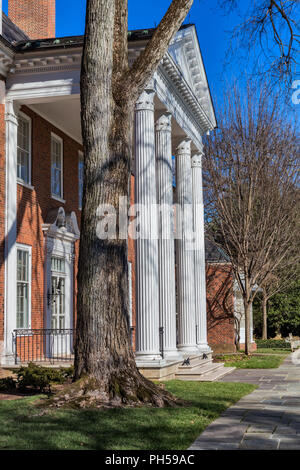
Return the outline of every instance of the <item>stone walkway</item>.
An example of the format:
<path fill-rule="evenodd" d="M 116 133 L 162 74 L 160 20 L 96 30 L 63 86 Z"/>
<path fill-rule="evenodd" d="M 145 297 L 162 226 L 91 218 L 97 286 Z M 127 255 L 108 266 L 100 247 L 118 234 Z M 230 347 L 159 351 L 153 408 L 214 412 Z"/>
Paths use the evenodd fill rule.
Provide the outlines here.
<path fill-rule="evenodd" d="M 278 369 L 237 369 L 220 380 L 224 382 L 239 382 L 256 384 L 260 387 L 229 408 L 202 433 L 188 450 L 226 450 L 239 449 L 272 450 L 279 449 L 300 450 L 300 354 L 296 352 L 289 356 Z M 293 363 L 292 358 L 297 354 L 298 364 Z"/>

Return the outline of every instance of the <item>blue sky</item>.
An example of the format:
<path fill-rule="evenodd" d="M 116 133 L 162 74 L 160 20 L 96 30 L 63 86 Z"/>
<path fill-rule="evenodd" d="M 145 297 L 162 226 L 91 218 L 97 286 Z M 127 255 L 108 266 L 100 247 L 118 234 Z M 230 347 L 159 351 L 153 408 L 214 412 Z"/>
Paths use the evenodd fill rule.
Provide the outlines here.
<path fill-rule="evenodd" d="M 229 16 L 224 15 L 218 6 L 218 0 L 194 0 L 194 4 L 185 22 L 191 23 L 195 23 L 206 70 L 209 83 L 214 101 L 221 101 L 224 88 L 225 82 L 231 83 L 239 75 L 240 70 L 237 64 L 231 64 L 224 70 L 223 66 L 226 58 L 226 54 L 229 42 L 229 37 L 228 32 L 232 27 L 237 25 L 240 21 L 236 13 Z M 86 0 L 56 0 L 57 19 L 56 28 L 56 35 L 59 36 L 79 35 L 84 33 L 84 25 Z M 129 12 L 129 29 L 151 28 L 157 25 L 170 4 L 170 0 L 152 0 L 148 1 L 138 0 L 128 0 Z M 244 8 L 247 8 L 250 0 L 242 0 L 238 3 Z M 7 8 L 8 0 L 3 0 L 3 9 L 7 14 Z"/>

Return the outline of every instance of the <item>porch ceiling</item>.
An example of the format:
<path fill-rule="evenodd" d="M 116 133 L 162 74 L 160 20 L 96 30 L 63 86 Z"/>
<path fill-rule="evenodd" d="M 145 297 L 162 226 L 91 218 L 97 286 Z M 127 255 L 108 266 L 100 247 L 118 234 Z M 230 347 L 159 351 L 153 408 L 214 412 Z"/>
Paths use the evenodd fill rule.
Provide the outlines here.
<path fill-rule="evenodd" d="M 55 101 L 49 101 L 40 103 L 36 103 L 28 105 L 31 109 L 50 122 L 59 129 L 80 143 L 82 143 L 80 113 L 80 98 L 77 94 L 76 96 L 66 98 L 62 98 Z M 174 118 L 172 118 L 172 151 L 174 155 L 176 152 L 176 148 L 182 140 L 187 137 L 186 133 L 183 131 Z M 155 120 L 167 110 L 165 108 L 156 96 L 155 101 Z M 197 150 L 193 142 L 192 145 L 192 152 Z"/>
<path fill-rule="evenodd" d="M 80 143 L 82 142 L 80 116 L 80 100 L 79 95 L 71 98 L 48 102 L 38 103 L 30 105 L 30 108 L 65 133 L 75 140 Z"/>

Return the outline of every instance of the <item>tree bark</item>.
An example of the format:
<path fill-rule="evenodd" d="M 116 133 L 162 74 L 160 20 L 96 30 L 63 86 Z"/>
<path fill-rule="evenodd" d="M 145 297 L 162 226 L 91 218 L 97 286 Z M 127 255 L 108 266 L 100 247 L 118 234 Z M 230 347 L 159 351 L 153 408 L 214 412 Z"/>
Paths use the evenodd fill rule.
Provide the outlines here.
<path fill-rule="evenodd" d="M 97 234 L 97 210 L 100 205 L 109 205 L 118 210 L 120 197 L 129 196 L 134 104 L 142 87 L 147 84 L 166 50 L 170 40 L 180 25 L 193 0 L 174 1 L 175 6 L 165 15 L 163 29 L 157 29 L 152 56 L 150 45 L 147 50 L 147 67 L 143 71 L 143 59 L 128 83 L 127 2 L 119 0 L 87 0 L 86 26 L 81 77 L 81 118 L 84 153 L 84 181 L 79 262 L 78 269 L 77 320 L 77 333 L 75 349 L 75 382 L 68 390 L 66 401 L 86 406 L 100 406 L 104 404 L 149 403 L 158 406 L 176 403 L 174 397 L 142 376 L 137 369 L 130 341 L 128 304 L 127 239 L 98 239 Z M 65 391 L 60 397 L 66 396 Z"/>
<path fill-rule="evenodd" d="M 244 299 L 245 321 L 245 354 L 248 355 L 251 353 L 251 307 L 252 303 L 250 299 L 251 299 L 251 293 L 250 282 L 246 275 L 245 280 L 245 290 Z"/>
<path fill-rule="evenodd" d="M 262 308 L 263 320 L 262 339 L 267 339 L 267 300 L 268 300 L 267 298 L 265 289 L 263 289 L 262 302 Z"/>

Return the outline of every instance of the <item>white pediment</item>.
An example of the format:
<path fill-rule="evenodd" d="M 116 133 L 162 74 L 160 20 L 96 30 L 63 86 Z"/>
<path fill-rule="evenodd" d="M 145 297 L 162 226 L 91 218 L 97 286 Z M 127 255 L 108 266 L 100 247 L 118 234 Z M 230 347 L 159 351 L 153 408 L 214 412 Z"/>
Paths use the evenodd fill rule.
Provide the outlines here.
<path fill-rule="evenodd" d="M 188 25 L 188 26 L 181 28 L 175 36 L 169 48 L 169 53 L 181 72 L 183 77 L 212 123 L 216 126 L 216 121 L 213 104 L 206 75 L 195 26 L 193 25 Z"/>

